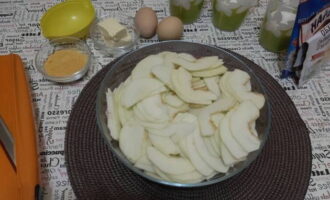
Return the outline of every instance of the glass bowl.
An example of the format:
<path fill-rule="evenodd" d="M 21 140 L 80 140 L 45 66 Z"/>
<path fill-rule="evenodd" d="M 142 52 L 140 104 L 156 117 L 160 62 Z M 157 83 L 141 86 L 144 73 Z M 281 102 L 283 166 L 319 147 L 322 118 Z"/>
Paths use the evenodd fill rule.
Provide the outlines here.
<path fill-rule="evenodd" d="M 225 180 L 239 173 L 249 166 L 257 157 L 260 154 L 269 134 L 271 121 L 271 110 L 265 89 L 259 80 L 254 74 L 253 70 L 243 61 L 234 55 L 220 48 L 196 43 L 180 41 L 167 41 L 147 46 L 131 52 L 125 55 L 112 65 L 111 68 L 105 76 L 101 84 L 97 94 L 96 105 L 96 111 L 97 123 L 101 134 L 113 153 L 125 166 L 139 175 L 151 181 L 161 184 L 170 186 L 187 188 L 204 186 L 214 184 Z M 181 183 L 166 181 L 147 175 L 144 171 L 137 168 L 128 160 L 120 150 L 118 141 L 112 139 L 110 132 L 107 126 L 107 119 L 106 112 L 107 108 L 106 97 L 106 92 L 109 88 L 112 90 L 117 87 L 129 76 L 132 70 L 139 61 L 149 55 L 158 53 L 163 51 L 184 52 L 198 57 L 215 55 L 224 60 L 225 65 L 230 70 L 237 68 L 245 71 L 250 75 L 251 79 L 252 90 L 260 93 L 264 95 L 266 99 L 266 102 L 264 106 L 260 111 L 260 116 L 256 122 L 256 126 L 261 142 L 260 148 L 257 150 L 248 154 L 247 159 L 238 163 L 231 167 L 227 173 L 219 173 L 210 179 L 197 183 Z"/>
<path fill-rule="evenodd" d="M 92 56 L 89 49 L 87 45 L 84 41 L 74 37 L 62 37 L 45 42 L 37 53 L 35 59 L 35 65 L 38 71 L 43 74 L 44 77 L 49 80 L 62 83 L 71 82 L 77 80 L 81 78 L 85 75 L 89 68 L 91 64 Z M 64 49 L 73 49 L 78 50 L 83 53 L 87 55 L 87 62 L 82 68 L 75 72 L 69 75 L 65 76 L 52 76 L 46 73 L 45 68 L 44 70 L 44 65 L 48 57 L 55 52 L 59 50 L 63 50 Z"/>
<path fill-rule="evenodd" d="M 115 18 L 118 22 L 119 23 L 127 28 L 128 34 L 130 34 L 132 39 L 130 43 L 123 45 L 118 45 L 111 43 L 106 40 L 97 24 L 101 21 L 111 17 L 109 16 L 105 16 L 107 17 L 103 17 L 95 19 L 90 29 L 90 36 L 96 47 L 97 48 L 99 48 L 102 53 L 106 55 L 117 56 L 118 56 L 131 50 L 135 47 L 137 43 L 139 38 L 139 34 L 134 24 L 134 18 L 129 16 L 123 16 L 116 18 Z"/>

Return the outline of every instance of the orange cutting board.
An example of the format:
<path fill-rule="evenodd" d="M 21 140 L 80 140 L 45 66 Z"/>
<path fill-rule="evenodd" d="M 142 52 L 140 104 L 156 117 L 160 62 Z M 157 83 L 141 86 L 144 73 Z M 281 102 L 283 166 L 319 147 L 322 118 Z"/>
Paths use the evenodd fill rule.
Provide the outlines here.
<path fill-rule="evenodd" d="M 9 200 L 29 200 L 36 199 L 36 194 L 35 190 L 39 180 L 38 173 L 37 148 L 36 143 L 36 132 L 32 106 L 32 101 L 30 96 L 28 83 L 25 75 L 23 63 L 18 55 L 12 54 L 4 56 L 0 56 L 0 114 L 7 127 L 11 133 L 15 141 L 16 169 L 11 165 L 10 161 L 6 155 L 2 145 L 0 145 L 0 199 Z"/>

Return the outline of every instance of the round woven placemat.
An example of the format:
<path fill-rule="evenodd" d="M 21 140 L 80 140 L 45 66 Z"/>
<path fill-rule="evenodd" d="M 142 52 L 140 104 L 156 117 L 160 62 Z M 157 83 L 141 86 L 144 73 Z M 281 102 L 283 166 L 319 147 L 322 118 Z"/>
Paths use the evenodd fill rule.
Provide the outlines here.
<path fill-rule="evenodd" d="M 98 73 L 86 86 L 81 93 L 75 104 L 69 119 L 67 127 L 65 145 L 65 155 L 69 177 L 74 191 L 78 199 L 100 199 L 141 200 L 148 199 L 152 200 L 165 199 L 199 199 L 229 199 L 256 200 L 260 199 L 271 200 L 289 200 L 304 199 L 309 182 L 311 170 L 311 145 L 307 129 L 290 98 L 276 81 L 256 64 L 243 57 L 231 52 L 247 63 L 266 88 L 272 110 L 272 121 L 270 134 L 265 146 L 258 158 L 246 169 L 241 173 L 225 181 L 205 187 L 187 189 L 164 186 L 148 181 L 125 167 L 111 152 L 98 129 L 96 121 L 95 110 L 96 93 L 102 80 L 106 73 L 117 60 L 112 62 Z"/>

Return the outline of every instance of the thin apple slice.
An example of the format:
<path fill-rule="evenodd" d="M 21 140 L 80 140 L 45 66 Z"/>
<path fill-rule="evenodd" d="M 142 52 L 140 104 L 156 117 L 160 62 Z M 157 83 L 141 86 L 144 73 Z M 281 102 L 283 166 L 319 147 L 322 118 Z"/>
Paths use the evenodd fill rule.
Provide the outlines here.
<path fill-rule="evenodd" d="M 201 181 L 206 178 L 196 170 L 195 171 L 183 174 L 177 175 L 168 175 L 169 178 L 174 181 L 180 183 L 196 183 Z"/>
<path fill-rule="evenodd" d="M 169 174 L 175 175 L 187 173 L 194 171 L 195 169 L 191 162 L 181 157 L 172 156 L 168 156 L 160 152 L 160 151 L 153 147 L 148 147 L 147 152 L 148 157 L 151 162 L 162 171 Z"/>
<path fill-rule="evenodd" d="M 140 61 L 131 72 L 132 79 L 148 78 L 152 78 L 151 74 L 151 70 L 153 67 L 153 66 L 162 64 L 164 61 L 163 57 L 158 55 L 150 55 Z"/>
<path fill-rule="evenodd" d="M 134 122 L 129 122 L 131 123 L 125 123 L 120 132 L 119 142 L 119 146 L 124 155 L 132 162 L 134 163 L 135 162 L 139 159 L 143 152 L 143 146 L 145 141 L 146 143 L 146 135 L 143 127 L 138 124 Z"/>
<path fill-rule="evenodd" d="M 237 163 L 238 162 L 240 161 L 238 160 L 229 152 L 228 148 L 224 145 L 222 141 L 221 141 L 220 145 L 221 155 L 222 159 L 226 165 L 230 167 Z"/>
<path fill-rule="evenodd" d="M 260 141 L 258 137 L 257 137 L 252 133 L 251 132 L 250 128 L 250 124 L 254 123 L 259 116 L 259 111 L 255 104 L 250 101 L 244 101 L 234 110 L 232 115 L 229 120 L 230 124 L 230 129 L 233 135 L 237 142 L 241 145 L 244 150 L 249 152 L 254 151 L 258 149 L 260 145 Z"/>
<path fill-rule="evenodd" d="M 128 108 L 145 98 L 151 96 L 158 94 L 167 90 L 163 83 L 156 79 L 150 78 L 142 78 L 140 79 L 134 79 L 128 83 L 126 87 L 123 90 L 122 96 L 121 99 L 121 103 L 124 107 Z"/>
<path fill-rule="evenodd" d="M 204 104 L 210 104 L 213 100 L 217 99 L 216 95 L 208 91 L 194 90 L 191 87 L 191 80 L 192 78 L 189 72 L 182 68 L 178 68 L 180 69 L 174 69 L 171 74 L 173 87 L 176 93 L 180 98 L 189 103 Z"/>
<path fill-rule="evenodd" d="M 186 148 L 187 155 L 189 158 L 191 162 L 198 172 L 205 176 L 208 176 L 214 172 L 214 170 L 206 163 L 204 161 L 201 157 L 197 152 L 197 149 L 194 143 L 193 134 L 189 135 L 185 138 L 187 149 Z"/>
<path fill-rule="evenodd" d="M 241 101 L 251 100 L 260 109 L 262 108 L 265 102 L 265 97 L 261 94 L 249 91 L 251 87 L 250 81 L 250 77 L 248 73 L 241 70 L 235 69 L 234 71 L 230 73 L 230 75 L 227 80 L 227 87 L 232 95 L 236 97 L 238 101 L 243 102 Z"/>
<path fill-rule="evenodd" d="M 114 96 L 111 90 L 109 88 L 106 94 L 107 108 L 107 124 L 110 131 L 110 135 L 111 135 L 113 139 L 118 140 L 119 138 L 119 137 L 121 126 L 118 114 L 117 108 L 115 104 Z"/>
<path fill-rule="evenodd" d="M 218 83 L 218 81 L 219 77 L 217 76 L 212 77 L 204 78 L 205 83 L 209 91 L 213 92 L 218 98 L 220 95 L 220 89 Z"/>
<path fill-rule="evenodd" d="M 191 83 L 193 89 L 195 90 L 207 87 L 205 81 L 199 78 L 195 79 L 197 78 L 192 78 Z"/>
<path fill-rule="evenodd" d="M 178 108 L 182 107 L 183 106 L 187 104 L 184 102 L 174 94 L 170 92 L 164 92 L 166 93 L 162 93 L 161 98 L 162 96 L 162 101 L 167 104 L 173 107 Z"/>
<path fill-rule="evenodd" d="M 171 89 L 173 89 L 172 83 L 171 80 L 171 73 L 174 68 L 174 64 L 166 61 L 165 60 L 163 64 L 153 66 L 151 70 L 152 74 L 154 75 L 162 82 Z"/>
<path fill-rule="evenodd" d="M 233 111 L 229 111 L 222 120 L 221 119 L 219 133 L 223 143 L 227 148 L 231 154 L 232 155 L 237 159 L 239 160 L 240 159 L 247 156 L 248 152 L 243 149 L 242 147 L 236 140 L 233 136 L 230 127 L 230 120 L 228 120 L 232 117 Z"/>
<path fill-rule="evenodd" d="M 197 77 L 211 77 L 223 74 L 227 71 L 227 68 L 223 66 L 221 66 L 211 69 L 206 70 L 196 71 L 191 72 L 192 76 Z"/>
<path fill-rule="evenodd" d="M 219 112 L 220 113 L 217 113 L 211 114 L 210 118 L 211 122 L 213 125 L 214 126 L 217 128 L 219 128 L 219 125 L 222 119 L 223 119 L 225 115 L 224 114 Z"/>
<path fill-rule="evenodd" d="M 178 53 L 178 55 L 179 57 L 184 59 L 188 61 L 189 62 L 195 62 L 196 60 L 196 58 L 190 54 L 186 53 Z"/>
<path fill-rule="evenodd" d="M 210 105 L 207 106 L 201 109 L 198 115 L 198 119 L 201 131 L 201 135 L 204 136 L 209 136 L 214 134 L 215 128 L 212 124 L 210 118 L 213 113 L 222 112 L 226 111 L 233 107 L 235 105 L 235 101 L 233 99 L 227 98 L 220 98 L 220 99 Z"/>
<path fill-rule="evenodd" d="M 213 136 L 204 136 L 206 137 L 202 137 L 206 146 L 208 150 L 212 156 L 216 157 L 220 156 L 220 151 L 218 154 L 217 152 L 213 146 L 212 141 L 211 141 Z M 217 149 L 219 149 L 218 146 Z"/>
<path fill-rule="evenodd" d="M 148 128 L 148 132 L 152 134 L 165 137 L 169 137 L 173 135 L 178 132 L 185 132 L 189 133 L 189 132 L 193 131 L 194 127 L 191 126 L 191 123 L 186 122 L 182 121 L 173 121 L 167 125 L 164 129 L 156 129 Z"/>
<path fill-rule="evenodd" d="M 137 107 L 137 110 L 141 112 L 142 115 L 146 115 L 143 117 L 148 120 L 147 121 L 159 123 L 167 123 L 170 119 L 167 107 L 162 103 L 161 96 L 158 94 L 153 96 L 147 97 L 145 98 L 136 104 L 135 107 Z"/>
<path fill-rule="evenodd" d="M 194 62 L 187 61 L 187 60 L 180 57 L 172 57 L 170 60 L 171 62 L 184 68 L 187 70 L 192 71 L 197 71 L 201 70 L 208 69 L 219 63 L 219 60 L 217 56 L 209 56 L 207 57 L 203 57 L 198 59 Z"/>
<path fill-rule="evenodd" d="M 160 169 L 161 168 L 155 167 L 155 171 L 158 176 L 162 178 L 161 179 L 165 180 L 166 181 L 172 181 L 168 176 L 168 174 L 167 174 Z"/>
<path fill-rule="evenodd" d="M 161 136 L 150 134 L 149 133 L 149 137 L 151 142 L 153 146 L 163 153 L 167 155 L 176 155 L 180 153 L 178 148 L 176 144 L 168 137 Z"/>
<path fill-rule="evenodd" d="M 121 102 L 121 97 L 124 86 L 124 84 L 121 84 L 120 86 L 115 89 L 114 89 L 113 93 L 114 99 L 115 104 L 117 109 L 118 115 L 120 122 L 122 125 L 129 121 L 129 120 L 133 118 L 133 114 L 132 109 L 127 109 L 122 106 L 120 102 Z"/>
<path fill-rule="evenodd" d="M 185 138 L 186 136 L 190 134 L 197 129 L 198 129 L 197 117 L 192 114 L 188 113 L 178 113 L 174 119 L 173 122 L 176 123 L 184 123 L 185 125 L 182 124 L 179 130 L 179 127 L 176 132 L 171 137 L 171 138 L 175 143 L 179 143 L 181 139 Z"/>
<path fill-rule="evenodd" d="M 222 173 L 226 173 L 228 171 L 229 167 L 223 163 L 223 161 L 218 157 L 214 157 L 208 150 L 204 142 L 204 141 L 198 132 L 195 132 L 193 136 L 194 138 L 194 143 L 196 147 L 197 151 L 201 157 L 208 165 L 209 166 L 215 170 Z"/>
<path fill-rule="evenodd" d="M 235 99 L 231 94 L 228 88 L 227 89 L 227 85 L 226 85 L 228 81 L 227 82 L 228 78 L 232 72 L 227 71 L 220 79 L 219 84 L 220 89 L 222 93 L 222 97 L 225 98 L 230 98 Z"/>
<path fill-rule="evenodd" d="M 145 171 L 146 172 L 156 173 L 155 172 L 155 170 L 152 163 L 149 160 L 147 156 L 148 155 L 143 155 L 135 162 L 134 166 Z"/>

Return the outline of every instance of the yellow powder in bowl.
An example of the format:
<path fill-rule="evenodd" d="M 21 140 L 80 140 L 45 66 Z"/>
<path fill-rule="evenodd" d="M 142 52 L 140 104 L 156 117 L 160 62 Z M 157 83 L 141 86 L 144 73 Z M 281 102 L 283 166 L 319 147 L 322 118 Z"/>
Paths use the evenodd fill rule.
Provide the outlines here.
<path fill-rule="evenodd" d="M 57 51 L 48 57 L 44 65 L 44 69 L 46 73 L 50 76 L 59 77 L 64 77 L 69 76 L 81 70 L 86 64 L 88 59 L 88 55 L 76 49 L 63 49 Z"/>

